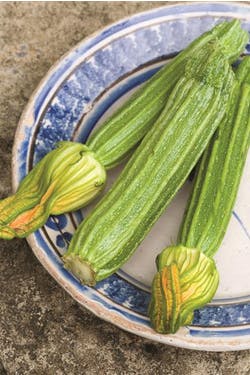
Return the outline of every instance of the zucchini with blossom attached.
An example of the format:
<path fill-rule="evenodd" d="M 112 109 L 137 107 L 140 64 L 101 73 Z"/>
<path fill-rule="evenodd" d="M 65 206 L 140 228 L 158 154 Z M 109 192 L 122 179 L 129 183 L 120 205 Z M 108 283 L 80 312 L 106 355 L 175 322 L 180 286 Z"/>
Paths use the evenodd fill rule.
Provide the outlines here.
<path fill-rule="evenodd" d="M 130 257 L 182 185 L 190 172 L 195 165 L 224 116 L 235 79 L 233 72 L 218 43 L 209 43 L 187 62 L 184 75 L 177 83 L 170 96 L 164 109 L 151 131 L 146 135 L 112 188 L 86 219 L 78 228 L 72 239 L 68 250 L 63 258 L 66 267 L 70 270 L 84 283 L 92 285 L 113 273 Z"/>
<path fill-rule="evenodd" d="M 58 148 L 56 152 L 53 151 L 40 162 L 35 167 L 24 179 L 20 185 L 15 195 L 0 201 L 0 237 L 7 239 L 15 237 L 25 237 L 43 225 L 51 214 L 64 213 L 81 208 L 97 196 L 104 186 L 106 181 L 106 170 L 120 163 L 141 140 L 153 124 L 165 105 L 166 99 L 177 81 L 183 74 L 187 59 L 198 51 L 203 45 L 216 38 L 220 38 L 217 42 L 221 44 L 225 57 L 231 62 L 240 54 L 248 40 L 247 33 L 241 29 L 239 20 L 228 22 L 223 22 L 191 43 L 189 47 L 182 52 L 158 72 L 140 89 L 97 130 L 93 132 L 87 142 L 87 146 L 78 145 L 74 146 L 68 142 Z M 61 193 L 64 189 L 68 189 L 68 181 L 64 178 L 64 174 L 71 176 L 69 181 L 74 180 L 70 190 L 70 205 L 68 204 L 69 190 L 63 203 L 64 197 Z M 57 175 L 57 167 L 61 174 L 61 178 L 57 178 L 56 182 L 47 176 Z M 58 158 L 63 160 L 63 168 L 58 168 Z M 57 198 L 60 203 L 60 210 L 54 209 Z M 80 168 L 84 165 L 83 173 L 76 173 L 76 168 Z M 71 163 L 72 156 L 76 161 L 75 168 Z"/>
<path fill-rule="evenodd" d="M 152 295 L 149 308 L 149 313 L 152 325 L 158 333 L 175 333 L 180 326 L 192 323 L 194 310 L 199 308 L 211 301 L 217 289 L 219 281 L 219 275 L 212 257 L 219 248 L 229 222 L 236 197 L 249 146 L 250 136 L 250 58 L 246 56 L 236 72 L 238 82 L 233 90 L 227 114 L 202 157 L 180 231 L 177 245 L 166 248 L 157 258 L 157 271 L 152 284 Z"/>

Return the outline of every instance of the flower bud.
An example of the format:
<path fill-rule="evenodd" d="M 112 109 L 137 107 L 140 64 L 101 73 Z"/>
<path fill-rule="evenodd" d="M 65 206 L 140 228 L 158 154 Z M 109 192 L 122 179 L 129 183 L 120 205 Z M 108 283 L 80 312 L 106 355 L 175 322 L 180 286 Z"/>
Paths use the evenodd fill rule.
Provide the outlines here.
<path fill-rule="evenodd" d="M 214 260 L 208 257 L 198 249 L 185 247 L 180 245 L 166 248 L 157 258 L 157 265 L 158 271 L 154 278 L 152 286 L 152 294 L 149 309 L 149 313 L 152 325 L 157 332 L 162 333 L 174 333 L 183 325 L 192 324 L 194 310 L 200 308 L 211 301 L 217 289 L 219 281 L 219 277 Z"/>
<path fill-rule="evenodd" d="M 23 180 L 20 184 L 16 194 L 0 201 L 0 238 L 10 239 L 14 237 L 25 237 L 43 225 L 51 214 L 56 215 L 76 210 L 84 206 L 97 196 L 104 186 L 106 179 L 106 173 L 104 168 L 95 155 L 87 146 L 76 142 L 63 141 L 58 143 L 57 148 L 46 155 L 32 170 Z"/>

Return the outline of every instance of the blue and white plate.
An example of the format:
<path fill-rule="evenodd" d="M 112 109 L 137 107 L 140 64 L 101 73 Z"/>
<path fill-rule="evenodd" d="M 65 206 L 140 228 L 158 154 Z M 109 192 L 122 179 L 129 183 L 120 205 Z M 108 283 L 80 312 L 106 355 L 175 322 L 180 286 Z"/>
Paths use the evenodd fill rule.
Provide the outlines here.
<path fill-rule="evenodd" d="M 250 7 L 243 5 L 220 3 L 195 3 L 184 5 L 163 7 L 139 14 L 112 25 L 83 41 L 60 60 L 48 73 L 32 97 L 21 119 L 17 130 L 13 154 L 13 185 L 14 189 L 33 166 L 61 140 L 85 141 L 95 126 L 99 126 L 107 116 L 165 63 L 202 33 L 221 21 L 236 18 L 241 19 L 243 28 L 250 31 Z M 116 274 L 101 282 L 94 288 L 82 286 L 75 277 L 63 268 L 61 258 L 78 224 L 91 208 L 76 213 L 51 217 L 43 228 L 28 238 L 29 243 L 39 260 L 48 271 L 71 295 L 74 299 L 100 317 L 126 330 L 156 341 L 186 348 L 216 351 L 250 349 L 250 226 L 249 222 L 250 212 L 249 190 L 250 170 L 250 157 L 242 181 L 238 198 L 227 233 L 220 250 L 216 256 L 216 260 L 220 274 L 220 286 L 213 302 L 195 313 L 195 318 L 192 325 L 182 328 L 174 335 L 159 335 L 151 329 L 147 315 L 147 308 L 150 296 L 150 285 L 155 269 L 155 256 L 175 239 L 190 187 L 187 183 L 128 263 Z M 109 174 L 109 185 L 114 180 L 122 166 Z"/>

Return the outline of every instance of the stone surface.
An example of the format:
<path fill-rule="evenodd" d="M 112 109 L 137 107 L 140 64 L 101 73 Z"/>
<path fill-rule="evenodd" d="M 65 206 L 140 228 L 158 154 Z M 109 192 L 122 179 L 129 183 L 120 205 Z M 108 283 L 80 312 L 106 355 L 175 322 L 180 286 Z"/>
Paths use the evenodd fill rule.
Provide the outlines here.
<path fill-rule="evenodd" d="M 0 374 L 49 374 L 53 375 L 70 374 L 147 374 L 234 375 L 250 375 L 250 351 L 226 353 L 211 353 L 183 350 L 154 343 L 127 333 L 97 318 L 87 310 L 83 310 L 62 290 L 37 261 L 24 239 L 7 242 L 0 239 Z M 0 4 L 0 166 L 0 197 L 4 197 L 11 192 L 11 151 L 14 135 L 18 120 L 29 97 L 49 68 L 58 58 L 86 36 L 106 25 L 130 14 L 164 4 L 155 2 L 118 2 L 114 3 L 102 2 L 58 3 L 42 2 L 24 3 L 7 2 Z"/>

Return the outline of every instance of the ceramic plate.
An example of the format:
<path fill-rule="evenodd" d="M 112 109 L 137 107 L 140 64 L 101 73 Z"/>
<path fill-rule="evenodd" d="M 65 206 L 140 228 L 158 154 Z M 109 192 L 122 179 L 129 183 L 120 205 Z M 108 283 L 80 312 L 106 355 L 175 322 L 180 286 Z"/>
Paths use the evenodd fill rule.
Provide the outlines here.
<path fill-rule="evenodd" d="M 95 127 L 100 125 L 106 117 L 165 63 L 202 33 L 221 21 L 236 18 L 241 19 L 243 28 L 250 31 L 250 7 L 243 5 L 220 3 L 195 3 L 183 5 L 163 7 L 139 14 L 116 23 L 83 41 L 61 59 L 48 73 L 32 97 L 21 119 L 17 130 L 13 154 L 13 185 L 14 189 L 33 166 L 61 140 L 72 140 L 84 142 Z M 185 348 L 216 351 L 245 349 L 250 347 L 250 226 L 249 222 L 250 212 L 249 192 L 250 162 L 249 157 L 245 170 L 238 198 L 227 233 L 216 259 L 221 279 L 219 289 L 212 303 L 197 311 L 192 325 L 182 328 L 174 335 L 161 335 L 154 332 L 150 327 L 147 315 L 147 308 L 150 297 L 150 285 L 155 269 L 155 256 L 165 247 L 175 239 L 190 187 L 190 181 L 186 184 L 130 260 L 118 273 L 99 283 L 93 288 L 82 286 L 75 277 L 63 268 L 61 258 L 78 224 L 91 208 L 71 214 L 50 217 L 45 226 L 27 239 L 39 260 L 48 271 L 71 295 L 74 299 L 100 317 L 126 330 L 153 340 Z M 121 167 L 109 173 L 109 186 L 122 168 Z"/>

